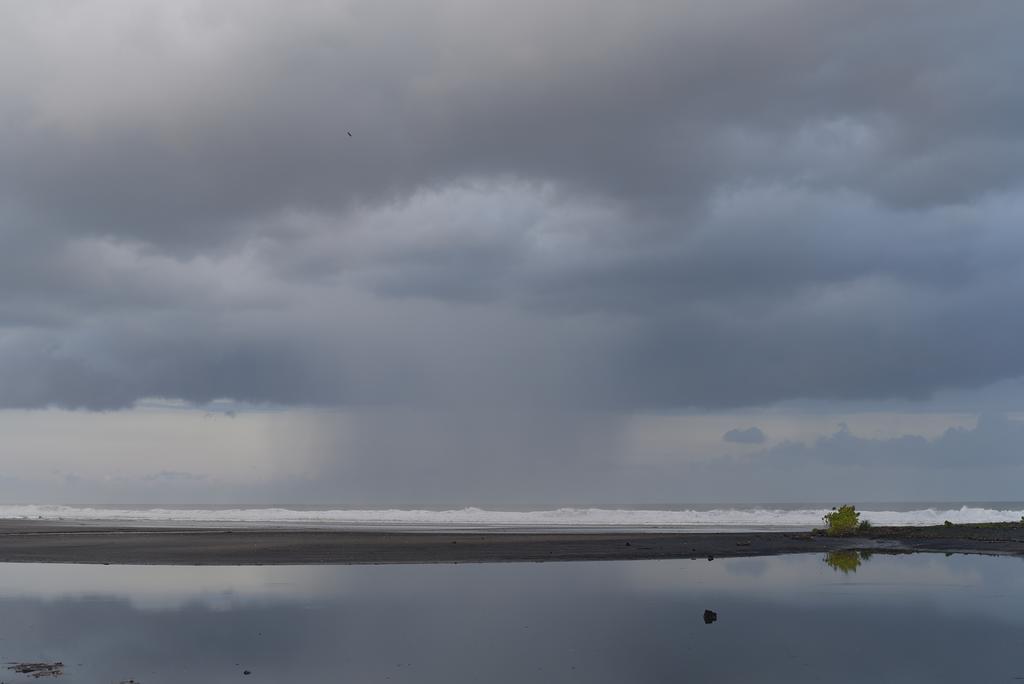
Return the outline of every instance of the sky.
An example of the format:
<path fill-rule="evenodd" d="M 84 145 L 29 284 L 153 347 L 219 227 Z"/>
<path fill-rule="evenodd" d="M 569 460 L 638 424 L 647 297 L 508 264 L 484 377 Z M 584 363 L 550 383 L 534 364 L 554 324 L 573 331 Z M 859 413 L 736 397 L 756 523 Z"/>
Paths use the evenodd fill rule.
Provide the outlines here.
<path fill-rule="evenodd" d="M 1024 477 L 1024 323 L 1019 304 L 1024 284 L 1024 55 L 1018 39 L 1024 8 L 1017 0 L 861 0 L 692 0 L 667 2 L 403 0 L 284 3 L 267 0 L 0 0 L 0 501 L 414 504 L 1020 499 Z"/>

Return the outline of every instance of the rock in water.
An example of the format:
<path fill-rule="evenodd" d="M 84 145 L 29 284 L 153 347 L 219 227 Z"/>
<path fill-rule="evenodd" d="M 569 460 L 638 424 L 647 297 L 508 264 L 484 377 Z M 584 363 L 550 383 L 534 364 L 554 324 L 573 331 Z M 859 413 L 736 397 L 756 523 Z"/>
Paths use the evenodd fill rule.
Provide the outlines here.
<path fill-rule="evenodd" d="M 705 610 L 703 614 L 703 619 L 705 624 L 711 624 L 717 620 L 717 613 L 713 611 L 709 610 Z"/>

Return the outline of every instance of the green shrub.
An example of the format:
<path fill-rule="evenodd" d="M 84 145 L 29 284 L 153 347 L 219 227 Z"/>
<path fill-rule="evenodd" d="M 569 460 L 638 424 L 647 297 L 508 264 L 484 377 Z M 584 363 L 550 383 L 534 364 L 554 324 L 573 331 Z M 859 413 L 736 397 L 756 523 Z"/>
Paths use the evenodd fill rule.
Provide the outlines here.
<path fill-rule="evenodd" d="M 854 534 L 858 527 L 859 523 L 859 514 L 853 505 L 843 505 L 837 509 L 833 507 L 833 511 L 824 515 L 823 520 L 826 526 L 826 534 L 829 536 L 846 536 Z"/>
<path fill-rule="evenodd" d="M 857 527 L 857 533 L 866 533 L 872 529 L 872 524 L 869 520 L 865 519 L 861 520 Z"/>

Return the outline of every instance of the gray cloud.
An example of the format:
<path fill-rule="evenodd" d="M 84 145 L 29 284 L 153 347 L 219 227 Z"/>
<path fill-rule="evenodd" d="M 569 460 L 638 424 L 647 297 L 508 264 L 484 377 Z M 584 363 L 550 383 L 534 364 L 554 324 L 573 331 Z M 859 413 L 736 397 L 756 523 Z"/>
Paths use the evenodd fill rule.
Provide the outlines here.
<path fill-rule="evenodd" d="M 762 430 L 756 426 L 744 429 L 737 428 L 727 431 L 723 436 L 723 441 L 732 443 L 747 444 L 761 444 L 765 442 L 765 436 Z"/>
<path fill-rule="evenodd" d="M 111 477 L 56 473 L 46 478 L 0 476 L 0 491 L 9 498 L 32 497 L 135 503 L 139 501 L 177 503 L 245 502 L 256 503 L 307 502 L 373 506 L 532 506 L 750 502 L 784 502 L 1016 501 L 1024 471 L 1024 422 L 999 414 L 981 415 L 974 427 L 953 427 L 932 438 L 912 433 L 883 438 L 861 435 L 841 425 L 833 433 L 808 441 L 787 441 L 740 455 L 709 458 L 699 453 L 680 453 L 677 459 L 647 464 L 624 437 L 622 419 L 613 415 L 524 411 L 495 414 L 481 410 L 427 411 L 388 408 L 351 415 L 342 424 L 325 420 L 301 426 L 301 437 L 310 443 L 298 447 L 296 435 L 278 435 L 288 450 L 274 478 L 249 481 L 175 470 Z M 310 469 L 299 465 L 310 454 L 316 458 Z M 694 449 L 681 443 L 680 452 Z"/>
<path fill-rule="evenodd" d="M 0 406 L 118 408 L 150 395 L 200 402 L 226 397 L 258 403 L 492 407 L 603 411 L 755 405 L 787 400 L 920 398 L 1024 375 L 1024 327 L 1016 313 L 1023 270 L 1024 95 L 1016 83 L 1024 61 L 1016 33 L 1024 10 L 1010 0 L 957 3 L 645 3 L 642 7 L 570 1 L 556 7 L 354 2 L 286 7 L 272 2 L 146 3 L 94 0 L 71 7 L 59 3 L 1 4 L 0 108 Z"/>
<path fill-rule="evenodd" d="M 167 470 L 145 476 L 142 479 L 146 481 L 157 482 L 167 482 L 171 483 L 182 482 L 195 482 L 205 480 L 206 476 L 202 474 L 197 474 L 185 472 L 173 471 L 165 471 Z"/>
<path fill-rule="evenodd" d="M 964 468 L 1004 466 L 1024 466 L 1024 457 L 1021 450 L 1024 445 L 1024 422 L 996 414 L 984 414 L 979 417 L 975 428 L 949 428 L 941 436 L 930 440 L 917 435 L 904 435 L 896 438 L 878 439 L 860 437 L 851 433 L 846 425 L 841 425 L 834 434 L 820 438 L 809 444 L 798 442 L 784 442 L 756 456 L 766 462 L 782 466 L 798 466 L 812 463 L 832 466 L 865 467 Z"/>
<path fill-rule="evenodd" d="M 1015 488 L 1024 474 L 1024 422 L 998 414 L 983 414 L 973 428 L 951 427 L 933 439 L 911 433 L 889 438 L 859 436 L 841 424 L 835 432 L 809 442 L 787 441 L 747 455 L 713 460 L 680 468 L 679 481 L 684 483 L 680 497 L 700 497 L 711 491 L 716 500 L 835 502 L 848 501 L 1015 501 Z"/>

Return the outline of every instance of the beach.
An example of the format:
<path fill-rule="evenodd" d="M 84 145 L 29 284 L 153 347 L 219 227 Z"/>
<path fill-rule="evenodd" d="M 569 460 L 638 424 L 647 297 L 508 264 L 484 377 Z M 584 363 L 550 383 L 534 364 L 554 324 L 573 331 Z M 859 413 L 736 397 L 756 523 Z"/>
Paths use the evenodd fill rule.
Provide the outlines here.
<path fill-rule="evenodd" d="M 196 565 L 462 563 L 724 558 L 841 551 L 974 553 L 1024 556 L 1024 524 L 1010 523 L 916 527 L 877 527 L 865 534 L 849 537 L 832 537 L 810 532 L 730 532 L 726 533 L 605 531 L 595 532 L 538 531 L 390 531 L 334 529 L 151 527 L 0 520 L 0 562 Z"/>
<path fill-rule="evenodd" d="M 680 678 L 695 681 L 815 681 L 826 670 L 831 681 L 1007 681 L 1024 676 L 1014 655 L 1024 630 L 1019 562 L 1024 556 L 1024 524 L 1010 523 L 873 528 L 855 537 L 830 537 L 818 531 L 673 532 L 626 530 L 422 530 L 112 524 L 83 521 L 0 520 L 0 653 L 6 663 L 5 681 L 29 682 L 39 673 L 78 682 L 277 681 L 333 680 L 415 682 L 496 681 L 657 682 Z"/>

